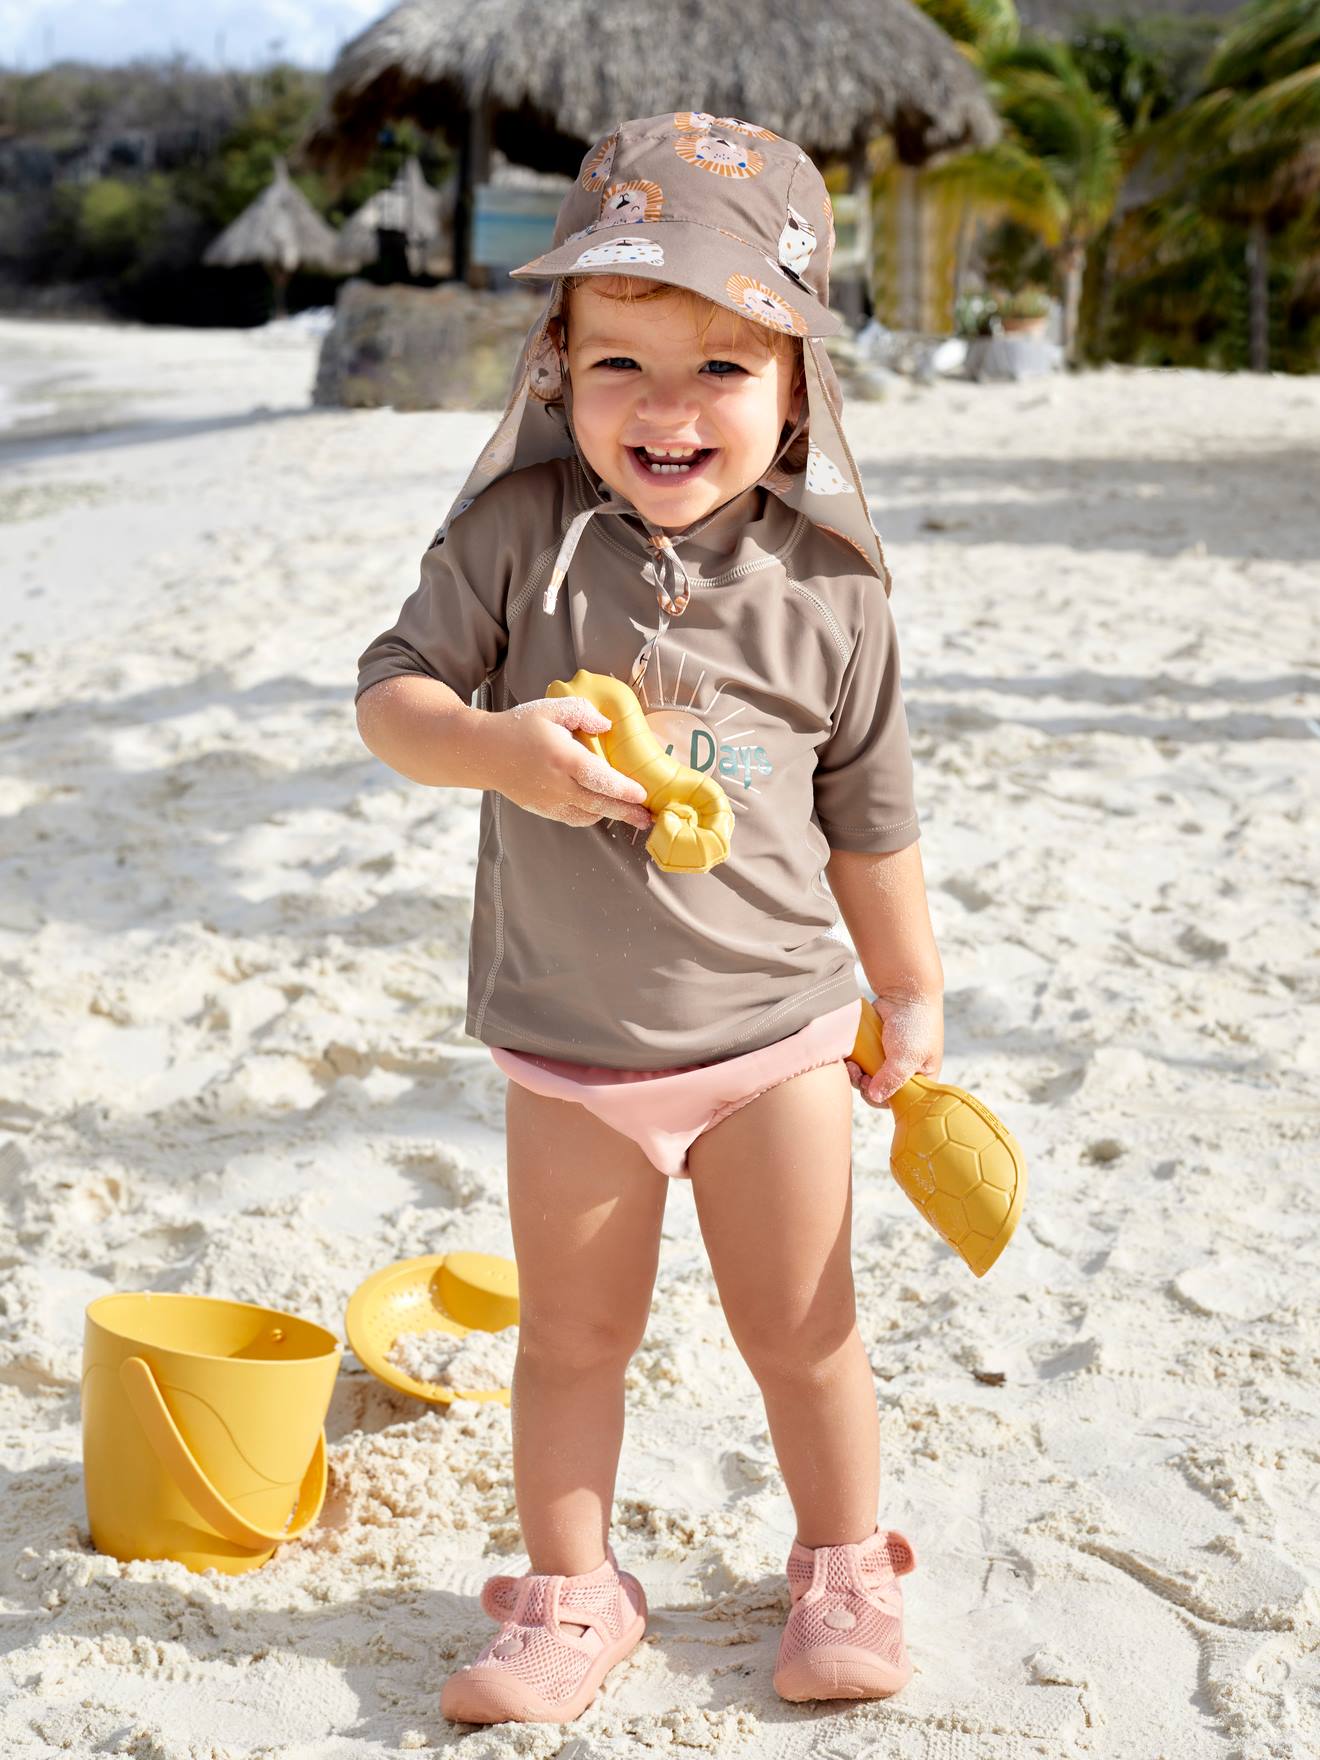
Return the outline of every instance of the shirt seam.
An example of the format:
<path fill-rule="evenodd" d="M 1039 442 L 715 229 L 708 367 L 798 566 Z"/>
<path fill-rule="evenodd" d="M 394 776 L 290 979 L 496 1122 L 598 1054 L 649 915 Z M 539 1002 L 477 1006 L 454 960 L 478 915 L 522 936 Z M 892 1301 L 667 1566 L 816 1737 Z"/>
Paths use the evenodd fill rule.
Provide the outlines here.
<path fill-rule="evenodd" d="M 475 1019 L 475 1036 L 479 1037 L 487 1008 L 492 998 L 504 955 L 504 920 L 501 875 L 504 853 L 500 824 L 500 806 L 502 798 L 497 791 L 489 791 L 492 796 L 492 826 L 496 849 L 496 857 L 491 878 L 491 891 L 494 908 L 494 931 L 495 943 L 485 988 Z"/>
<path fill-rule="evenodd" d="M 849 643 L 840 623 L 833 611 L 821 598 L 793 574 L 786 564 L 786 574 L 787 584 L 817 607 L 830 630 L 840 653 L 844 657 L 845 669 L 853 653 L 853 647 Z M 837 699 L 831 711 L 831 726 L 834 712 L 838 707 Z"/>
<path fill-rule="evenodd" d="M 917 815 L 913 812 L 900 819 L 871 825 L 849 824 L 822 818 L 816 813 L 822 830 L 827 831 L 858 833 L 880 833 L 903 828 L 910 824 L 917 822 Z"/>

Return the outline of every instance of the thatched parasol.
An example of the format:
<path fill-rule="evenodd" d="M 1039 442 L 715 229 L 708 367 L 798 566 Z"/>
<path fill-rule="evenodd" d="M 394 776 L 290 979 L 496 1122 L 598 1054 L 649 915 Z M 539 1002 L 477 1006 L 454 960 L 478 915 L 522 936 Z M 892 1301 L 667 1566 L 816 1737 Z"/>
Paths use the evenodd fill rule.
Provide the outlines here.
<path fill-rule="evenodd" d="M 303 148 L 316 166 L 342 176 L 365 161 L 383 123 L 406 116 L 467 149 L 468 116 L 487 112 L 493 144 L 514 160 L 574 175 L 586 145 L 613 122 L 674 108 L 748 117 L 791 137 L 816 158 L 850 157 L 859 142 L 879 133 L 892 135 L 903 163 L 920 164 L 941 150 L 994 144 L 999 126 L 976 71 L 947 36 L 907 0 L 835 0 L 816 6 L 754 8 L 728 0 L 611 0 L 404 0 L 343 47 L 327 79 L 325 110 Z"/>
<path fill-rule="evenodd" d="M 324 111 L 299 149 L 309 163 L 341 180 L 365 161 L 384 123 L 406 117 L 445 137 L 460 154 L 456 271 L 466 273 L 473 189 L 486 181 L 492 145 L 514 161 L 573 177 L 587 145 L 616 121 L 675 109 L 747 117 L 796 140 L 818 161 L 847 159 L 857 194 L 869 183 L 865 144 L 879 134 L 891 136 L 901 162 L 917 166 L 941 151 L 994 144 L 1000 126 L 976 71 L 950 38 L 907 0 L 843 0 L 759 9 L 727 0 L 460 0 L 404 0 L 343 47 L 327 79 Z"/>
<path fill-rule="evenodd" d="M 380 231 L 396 233 L 403 236 L 409 270 L 414 276 L 422 274 L 431 264 L 449 256 L 456 194 L 456 179 L 451 177 L 442 188 L 435 188 L 427 181 L 417 157 L 410 156 L 389 186 L 376 192 L 349 218 L 338 235 L 339 264 L 346 269 L 358 269 L 378 258 Z"/>
<path fill-rule="evenodd" d="M 284 315 L 286 286 L 292 273 L 301 267 L 337 271 L 338 238 L 289 177 L 284 158 L 276 158 L 272 183 L 207 247 L 203 261 L 210 266 L 233 267 L 255 262 L 265 264 L 275 284 L 277 315 Z"/>

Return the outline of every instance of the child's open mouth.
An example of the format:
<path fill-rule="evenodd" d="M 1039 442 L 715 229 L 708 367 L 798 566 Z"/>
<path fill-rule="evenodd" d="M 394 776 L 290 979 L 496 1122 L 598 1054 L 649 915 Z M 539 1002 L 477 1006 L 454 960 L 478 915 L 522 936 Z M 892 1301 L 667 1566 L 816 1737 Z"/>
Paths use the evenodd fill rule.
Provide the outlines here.
<path fill-rule="evenodd" d="M 689 480 L 701 472 L 717 449 L 713 448 L 656 448 L 645 446 L 633 446 L 628 449 L 640 474 L 651 482 L 661 484 L 677 484 Z"/>

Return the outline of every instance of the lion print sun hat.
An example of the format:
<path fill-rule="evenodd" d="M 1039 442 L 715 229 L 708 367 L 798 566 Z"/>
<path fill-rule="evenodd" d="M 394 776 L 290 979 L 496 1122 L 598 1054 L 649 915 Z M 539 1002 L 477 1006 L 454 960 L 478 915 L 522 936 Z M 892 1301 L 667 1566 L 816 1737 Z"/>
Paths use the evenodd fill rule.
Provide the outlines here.
<path fill-rule="evenodd" d="M 798 336 L 834 334 L 841 322 L 828 308 L 827 267 L 833 211 L 823 178 L 799 147 L 752 123 L 688 112 L 626 123 L 590 150 L 574 189 L 561 206 L 551 251 L 512 272 L 515 279 L 614 272 L 673 283 L 767 326 Z"/>
<path fill-rule="evenodd" d="M 550 281 L 546 302 L 524 341 L 505 410 L 436 536 L 436 543 L 489 485 L 506 474 L 555 457 L 577 456 L 599 499 L 569 523 L 545 591 L 542 608 L 552 614 L 586 521 L 599 512 L 631 516 L 647 530 L 651 558 L 646 568 L 656 588 L 662 622 L 633 669 L 635 686 L 670 617 L 681 615 L 688 601 L 688 578 L 670 537 L 649 523 L 627 499 L 601 481 L 582 455 L 572 431 L 572 397 L 559 325 L 565 278 L 592 275 L 634 276 L 678 286 L 800 342 L 806 391 L 797 424 L 786 436 L 759 484 L 851 547 L 889 594 L 891 581 L 856 466 L 841 429 L 842 393 L 821 338 L 839 331 L 842 322 L 828 307 L 828 274 L 834 234 L 830 197 L 818 169 L 797 145 L 751 122 L 686 110 L 622 123 L 591 145 L 558 214 L 551 250 L 510 272 L 516 281 Z M 695 536 L 716 513 L 712 513 L 679 536 Z"/>

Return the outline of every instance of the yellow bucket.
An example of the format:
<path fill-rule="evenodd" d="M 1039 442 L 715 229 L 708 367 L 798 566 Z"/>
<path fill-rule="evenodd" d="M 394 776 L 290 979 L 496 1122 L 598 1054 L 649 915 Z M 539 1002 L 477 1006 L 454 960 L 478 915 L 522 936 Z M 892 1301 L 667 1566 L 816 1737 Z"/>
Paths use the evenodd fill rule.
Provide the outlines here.
<path fill-rule="evenodd" d="M 169 1558 L 197 1571 L 245 1572 L 265 1564 L 279 1544 L 304 1534 L 319 1516 L 326 1485 L 324 1422 L 339 1364 L 340 1344 L 326 1329 L 292 1315 L 251 1304 L 176 1293 L 132 1293 L 101 1296 L 86 1309 L 82 1395 L 84 1486 L 92 1540 L 98 1550 L 122 1560 Z"/>

